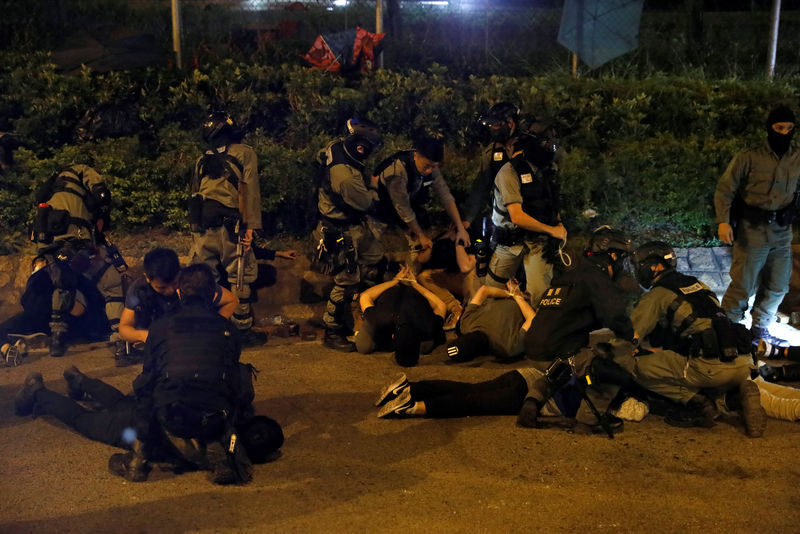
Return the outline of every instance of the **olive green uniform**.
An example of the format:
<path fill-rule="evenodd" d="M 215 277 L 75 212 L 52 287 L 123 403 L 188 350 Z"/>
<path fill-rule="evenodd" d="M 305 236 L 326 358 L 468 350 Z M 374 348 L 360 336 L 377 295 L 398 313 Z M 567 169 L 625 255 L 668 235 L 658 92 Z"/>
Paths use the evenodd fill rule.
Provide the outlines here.
<path fill-rule="evenodd" d="M 750 354 L 741 355 L 730 361 L 723 361 L 716 357 L 690 357 L 671 350 L 660 350 L 652 354 L 636 357 L 636 380 L 643 386 L 672 400 L 686 403 L 702 388 L 734 389 L 742 382 L 749 378 L 753 362 Z M 681 325 L 690 322 L 694 312 L 690 303 L 684 300 L 672 313 L 670 308 L 679 296 L 672 290 L 656 286 L 641 297 L 631 315 L 631 319 L 636 333 L 644 340 L 660 322 L 673 331 L 680 329 Z M 700 333 L 711 328 L 712 322 L 710 318 L 696 317 L 680 335 L 686 337 Z M 681 289 L 683 293 L 709 289 L 703 283 L 698 283 Z"/>
<path fill-rule="evenodd" d="M 730 272 L 731 282 L 723 297 L 722 306 L 731 320 L 740 321 L 749 307 L 749 298 L 755 293 L 755 299 L 751 313 L 753 327 L 767 328 L 772 324 L 776 312 L 788 289 L 792 268 L 792 225 L 776 216 L 777 212 L 792 204 L 800 175 L 800 150 L 794 143 L 780 159 L 765 140 L 761 145 L 740 152 L 735 156 L 718 182 L 714 198 L 717 224 L 731 222 L 731 207 L 737 192 L 747 206 L 742 220 L 738 223 Z M 748 210 L 754 214 L 751 218 L 746 215 Z"/>
<path fill-rule="evenodd" d="M 204 224 L 202 232 L 192 232 L 193 246 L 190 263 L 204 263 L 210 267 L 219 281 L 219 268 L 224 269 L 234 292 L 239 300 L 239 304 L 232 317 L 232 321 L 238 330 L 248 330 L 253 324 L 250 284 L 257 279 L 257 264 L 252 248 L 245 251 L 244 256 L 243 285 L 241 289 L 235 287 L 239 261 L 236 254 L 237 237 L 225 227 L 238 215 L 247 229 L 258 230 L 262 228 L 261 213 L 261 195 L 257 164 L 257 155 L 251 147 L 243 144 L 236 143 L 228 146 L 224 153 L 226 157 L 232 158 L 233 162 L 228 168 L 235 176 L 224 175 L 219 178 L 214 179 L 207 175 L 201 176 L 200 158 L 195 170 L 199 183 L 199 193 L 203 199 Z M 212 221 L 206 216 L 208 201 L 216 201 L 232 214 L 224 225 L 222 219 Z M 244 188 L 246 204 L 243 214 L 239 209 L 239 188 Z"/>
<path fill-rule="evenodd" d="M 97 223 L 96 215 L 90 210 L 90 197 L 98 187 L 105 187 L 104 178 L 91 167 L 80 163 L 63 170 L 56 179 L 60 186 L 46 202 L 55 210 L 64 210 L 69 212 L 70 222 L 65 233 L 54 236 L 52 244 L 40 248 L 40 254 L 57 256 L 60 251 L 71 257 L 78 255 L 86 259 L 83 264 L 76 266 L 76 270 L 94 283 L 105 301 L 105 312 L 112 331 L 111 341 L 119 341 L 119 323 L 124 305 L 124 292 L 121 274 L 112 265 L 105 247 L 101 245 L 95 246 L 93 242 Z M 62 287 L 60 282 L 54 280 L 53 308 L 54 312 L 68 312 L 73 300 L 71 289 Z M 55 321 L 50 326 L 57 331 L 67 327 L 62 321 Z"/>
<path fill-rule="evenodd" d="M 321 219 L 312 235 L 316 243 L 322 240 L 326 231 L 342 235 L 345 250 L 338 257 L 349 256 L 346 262 L 341 260 L 334 270 L 333 277 L 334 286 L 331 291 L 323 317 L 326 328 L 330 331 L 349 333 L 353 329 L 351 307 L 353 298 L 362 279 L 368 276 L 368 271 L 377 269 L 376 264 L 383 258 L 383 249 L 365 220 L 366 213 L 374 209 L 378 201 L 378 191 L 366 185 L 362 172 L 354 166 L 346 163 L 335 163 L 326 170 L 330 181 L 329 187 L 320 187 L 318 194 L 318 208 Z M 334 141 L 318 153 L 318 161 L 324 165 L 326 161 L 333 161 L 332 149 L 339 141 Z"/>

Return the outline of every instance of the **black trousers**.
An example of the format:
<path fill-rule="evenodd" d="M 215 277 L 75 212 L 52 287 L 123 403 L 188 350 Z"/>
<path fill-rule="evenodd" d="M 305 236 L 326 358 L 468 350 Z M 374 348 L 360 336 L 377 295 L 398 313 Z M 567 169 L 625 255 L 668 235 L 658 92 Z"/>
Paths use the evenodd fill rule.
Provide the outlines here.
<path fill-rule="evenodd" d="M 518 371 L 510 371 L 491 380 L 478 383 L 472 383 L 444 380 L 429 380 L 410 383 L 411 396 L 414 401 L 425 401 L 427 417 L 442 418 L 487 415 L 515 415 L 519 413 L 528 391 L 527 383 Z"/>
<path fill-rule="evenodd" d="M 101 380 L 85 377 L 82 383 L 82 389 L 103 406 L 103 410 L 97 411 L 88 410 L 70 398 L 47 389 L 38 390 L 35 397 L 35 413 L 41 415 L 51 415 L 89 439 L 105 443 L 116 447 L 128 449 L 130 445 L 122 438 L 125 429 L 133 427 L 133 420 L 135 400 L 132 396 L 127 396 Z"/>
<path fill-rule="evenodd" d="M 33 311 L 24 311 L 0 323 L 0 344 L 10 342 L 9 334 L 31 334 L 39 332 L 50 333 L 49 320 L 50 322 L 50 311 L 48 309 L 43 312 Z"/>

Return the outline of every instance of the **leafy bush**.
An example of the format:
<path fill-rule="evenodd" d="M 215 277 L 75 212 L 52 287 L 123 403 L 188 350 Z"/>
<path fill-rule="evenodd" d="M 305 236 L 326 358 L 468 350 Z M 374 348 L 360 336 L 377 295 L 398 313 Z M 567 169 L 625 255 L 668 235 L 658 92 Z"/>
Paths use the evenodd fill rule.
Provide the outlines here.
<path fill-rule="evenodd" d="M 763 119 L 774 102 L 797 102 L 794 80 L 767 82 L 660 75 L 639 79 L 621 77 L 575 78 L 561 73 L 532 77 L 457 77 L 441 66 L 405 74 L 381 70 L 355 82 L 325 73 L 288 65 L 255 65 L 226 59 L 207 69 L 186 72 L 154 68 L 100 75 L 86 70 L 75 76 L 57 75 L 45 54 L 0 53 L 0 126 L 14 130 L 26 145 L 16 153 L 17 165 L 0 178 L 0 225 L 23 231 L 30 214 L 30 193 L 53 172 L 72 162 L 90 163 L 109 180 L 115 202 L 114 223 L 124 229 L 158 226 L 186 228 L 185 201 L 191 169 L 203 148 L 197 131 L 208 110 L 226 108 L 247 131 L 246 140 L 258 153 L 265 221 L 272 232 L 304 234 L 313 222 L 314 156 L 330 139 L 341 134 L 347 118 L 362 115 L 379 123 L 385 132 L 385 147 L 372 161 L 373 165 L 396 149 L 409 147 L 413 136 L 440 133 L 447 142 L 445 174 L 458 199 L 468 194 L 476 171 L 481 137 L 475 118 L 500 99 L 518 102 L 527 115 L 557 125 L 565 152 L 560 165 L 566 217 L 570 231 L 586 229 L 598 223 L 612 222 L 638 233 L 665 232 L 685 243 L 707 243 L 713 240 L 711 196 L 717 179 L 735 151 L 763 137 Z M 88 110 L 124 103 L 135 106 L 140 122 L 138 134 L 79 142 L 75 130 Z M 600 213 L 596 219 L 584 218 L 588 208 Z"/>

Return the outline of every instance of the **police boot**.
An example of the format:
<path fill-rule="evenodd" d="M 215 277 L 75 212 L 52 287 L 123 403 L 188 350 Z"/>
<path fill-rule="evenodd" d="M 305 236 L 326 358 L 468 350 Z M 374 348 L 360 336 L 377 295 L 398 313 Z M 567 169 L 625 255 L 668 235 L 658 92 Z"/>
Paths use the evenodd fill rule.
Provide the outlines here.
<path fill-rule="evenodd" d="M 256 331 L 251 329 L 241 330 L 239 332 L 242 345 L 245 348 L 261 346 L 267 343 L 268 339 L 268 335 L 266 332 Z"/>
<path fill-rule="evenodd" d="M 715 425 L 714 420 L 719 414 L 714 402 L 704 395 L 696 394 L 684 405 L 678 405 L 667 411 L 665 415 L 665 423 L 671 426 L 682 427 L 686 428 L 693 427 L 701 427 L 710 428 Z"/>
<path fill-rule="evenodd" d="M 745 380 L 740 385 L 738 391 L 741 404 L 741 414 L 745 427 L 748 436 L 754 438 L 761 437 L 766 429 L 767 421 L 767 414 L 760 402 L 760 393 L 757 384 L 750 380 Z"/>
<path fill-rule="evenodd" d="M 36 393 L 44 388 L 43 379 L 42 374 L 34 372 L 29 374 L 25 379 L 22 387 L 15 397 L 14 402 L 14 411 L 16 416 L 22 416 L 31 415 L 34 410 Z"/>
<path fill-rule="evenodd" d="M 130 350 L 129 344 L 123 340 L 118 340 L 114 342 L 114 358 L 116 367 L 124 367 L 141 363 L 140 355 L 141 351 Z"/>
<path fill-rule="evenodd" d="M 132 445 L 132 450 L 125 453 L 118 453 L 114 454 L 110 457 L 108 466 L 109 472 L 132 482 L 142 482 L 147 480 L 150 469 L 149 465 L 143 451 L 143 445 L 141 441 L 136 440 Z"/>
<path fill-rule="evenodd" d="M 577 420 L 572 429 L 572 433 L 590 435 L 609 434 L 612 436 L 622 432 L 624 427 L 624 423 L 622 419 L 607 412 L 599 414 L 599 419 L 594 423 L 585 423 Z"/>
<path fill-rule="evenodd" d="M 51 323 L 51 332 L 49 350 L 49 355 L 52 357 L 60 357 L 64 355 L 66 351 L 66 344 L 65 340 L 67 327 L 66 323 Z"/>
<path fill-rule="evenodd" d="M 539 402 L 535 399 L 531 397 L 525 399 L 517 418 L 517 425 L 522 427 L 531 428 L 536 428 L 540 426 L 538 419 L 541 407 Z"/>
<path fill-rule="evenodd" d="M 343 352 L 352 352 L 356 350 L 355 344 L 347 339 L 345 335 L 339 331 L 337 331 L 326 329 L 323 341 L 323 343 L 326 347 Z"/>

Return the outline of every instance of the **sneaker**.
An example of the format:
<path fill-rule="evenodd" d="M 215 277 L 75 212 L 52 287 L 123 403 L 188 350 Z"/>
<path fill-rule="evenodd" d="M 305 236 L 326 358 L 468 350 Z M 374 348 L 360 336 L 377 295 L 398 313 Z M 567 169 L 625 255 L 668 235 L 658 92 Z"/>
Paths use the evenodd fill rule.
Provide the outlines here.
<path fill-rule="evenodd" d="M 85 393 L 82 388 L 82 382 L 86 375 L 79 371 L 77 367 L 73 365 L 64 370 L 63 375 L 64 378 L 67 383 L 68 391 L 68 396 L 73 399 L 79 401 L 85 399 Z"/>
<path fill-rule="evenodd" d="M 783 348 L 788 347 L 789 343 L 785 340 L 777 337 L 770 334 L 767 328 L 753 326 L 750 330 L 753 337 L 753 345 L 758 345 L 761 339 L 772 345 Z"/>
<path fill-rule="evenodd" d="M 760 402 L 760 393 L 757 384 L 751 380 L 744 380 L 739 387 L 739 395 L 742 407 L 741 412 L 742 418 L 744 422 L 746 430 L 748 436 L 754 438 L 762 436 L 765 430 L 767 422 L 767 415 Z"/>
<path fill-rule="evenodd" d="M 529 428 L 538 428 L 540 425 L 538 419 L 541 408 L 540 404 L 536 399 L 529 397 L 524 400 L 523 405 L 518 415 L 516 423 L 519 426 Z"/>
<path fill-rule="evenodd" d="M 250 348 L 265 345 L 268 340 L 268 334 L 264 332 L 248 329 L 239 331 L 241 341 L 244 348 Z"/>
<path fill-rule="evenodd" d="M 647 404 L 629 396 L 615 411 L 613 415 L 623 420 L 627 421 L 640 422 L 649 414 L 649 408 Z"/>
<path fill-rule="evenodd" d="M 35 394 L 44 388 L 42 373 L 35 372 L 27 375 L 24 381 L 23 386 L 14 398 L 14 411 L 16 416 L 25 416 L 33 413 L 35 402 Z"/>
<path fill-rule="evenodd" d="M 380 407 L 388 401 L 397 397 L 405 389 L 409 387 L 409 383 L 405 374 L 403 374 L 387 386 L 383 388 L 373 406 Z"/>
<path fill-rule="evenodd" d="M 14 344 L 4 344 L 1 351 L 7 366 L 16 366 L 20 364 L 22 360 L 27 354 L 28 350 L 25 341 L 19 338 Z"/>
<path fill-rule="evenodd" d="M 115 453 L 109 458 L 108 467 L 110 473 L 132 482 L 143 482 L 147 480 L 150 468 L 146 460 L 136 457 L 132 451 L 124 453 Z"/>
<path fill-rule="evenodd" d="M 772 366 L 765 364 L 759 366 L 758 371 L 759 374 L 765 381 L 774 383 L 780 381 L 782 378 L 782 368 L 777 366 Z"/>
<path fill-rule="evenodd" d="M 326 347 L 343 352 L 354 352 L 356 349 L 355 343 L 351 342 L 342 334 L 329 331 L 326 331 L 323 341 L 323 343 Z"/>
<path fill-rule="evenodd" d="M 208 444 L 206 450 L 206 455 L 210 472 L 208 478 L 212 483 L 220 485 L 227 485 L 236 483 L 238 478 L 231 465 L 228 454 L 223 445 L 220 441 L 215 441 Z"/>
<path fill-rule="evenodd" d="M 623 420 L 609 413 L 604 413 L 599 415 L 601 419 L 594 423 L 587 423 L 576 421 L 571 430 L 575 434 L 594 435 L 607 434 L 610 432 L 612 436 L 622 432 L 624 427 Z"/>
<path fill-rule="evenodd" d="M 772 344 L 762 337 L 758 342 L 756 353 L 756 357 L 760 359 L 784 359 L 784 352 L 782 347 Z"/>
<path fill-rule="evenodd" d="M 455 330 L 463 312 L 463 308 L 458 304 L 458 308 L 454 311 L 449 312 L 444 323 L 443 328 L 444 331 L 451 331 Z"/>
<path fill-rule="evenodd" d="M 382 418 L 393 416 L 399 417 L 411 415 L 406 412 L 416 403 L 412 400 L 410 388 L 405 388 L 398 396 L 384 405 L 378 412 L 377 417 Z"/>

